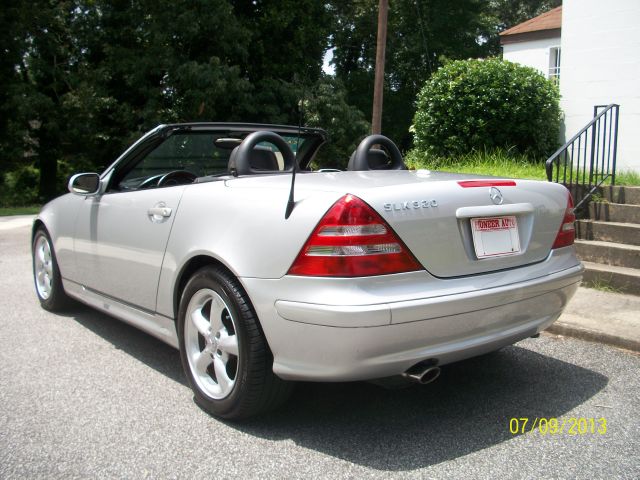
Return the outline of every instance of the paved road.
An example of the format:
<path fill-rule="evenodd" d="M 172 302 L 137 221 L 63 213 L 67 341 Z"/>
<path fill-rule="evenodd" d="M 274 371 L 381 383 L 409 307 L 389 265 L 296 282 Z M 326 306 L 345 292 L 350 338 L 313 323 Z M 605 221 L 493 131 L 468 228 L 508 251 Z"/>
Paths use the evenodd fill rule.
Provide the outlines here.
<path fill-rule="evenodd" d="M 424 387 L 390 391 L 367 384 L 301 384 L 286 407 L 273 414 L 239 424 L 223 422 L 210 417 L 196 407 L 179 366 L 178 352 L 133 328 L 80 305 L 62 316 L 41 311 L 34 296 L 30 273 L 28 227 L 20 225 L 0 231 L 0 478 L 427 478 L 640 478 L 640 357 L 610 347 L 554 337 L 527 340 L 491 355 L 444 368 L 439 381 Z M 605 435 L 512 435 L 509 431 L 510 417 L 606 417 L 609 429 Z"/>

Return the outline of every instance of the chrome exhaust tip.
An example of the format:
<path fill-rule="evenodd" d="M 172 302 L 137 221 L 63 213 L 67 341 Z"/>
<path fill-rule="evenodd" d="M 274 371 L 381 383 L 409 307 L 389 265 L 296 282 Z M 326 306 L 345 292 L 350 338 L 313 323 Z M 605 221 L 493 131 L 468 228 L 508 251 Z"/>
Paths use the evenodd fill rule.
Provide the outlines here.
<path fill-rule="evenodd" d="M 422 364 L 418 364 L 405 371 L 401 376 L 406 379 L 416 383 L 425 384 L 430 383 L 434 381 L 439 377 L 440 373 L 440 368 L 432 364 L 430 365 L 426 365 Z"/>

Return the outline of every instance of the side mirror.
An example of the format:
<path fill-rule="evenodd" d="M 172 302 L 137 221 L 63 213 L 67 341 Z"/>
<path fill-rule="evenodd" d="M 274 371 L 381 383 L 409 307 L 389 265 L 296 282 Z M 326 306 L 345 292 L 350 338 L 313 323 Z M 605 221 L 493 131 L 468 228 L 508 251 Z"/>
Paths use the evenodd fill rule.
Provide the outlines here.
<path fill-rule="evenodd" d="M 100 175 L 96 173 L 81 173 L 72 176 L 69 181 L 68 188 L 71 193 L 84 196 L 91 196 L 99 193 L 101 184 L 100 179 Z"/>

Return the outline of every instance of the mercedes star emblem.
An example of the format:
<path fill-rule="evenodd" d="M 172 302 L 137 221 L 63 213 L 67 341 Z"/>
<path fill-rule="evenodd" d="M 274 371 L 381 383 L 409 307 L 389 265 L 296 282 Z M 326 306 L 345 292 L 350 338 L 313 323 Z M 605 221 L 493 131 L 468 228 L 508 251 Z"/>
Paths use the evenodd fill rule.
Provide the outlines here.
<path fill-rule="evenodd" d="M 501 192 L 498 188 L 494 187 L 491 187 L 490 192 L 490 198 L 494 204 L 499 205 L 500 205 L 504 202 L 503 196 Z"/>

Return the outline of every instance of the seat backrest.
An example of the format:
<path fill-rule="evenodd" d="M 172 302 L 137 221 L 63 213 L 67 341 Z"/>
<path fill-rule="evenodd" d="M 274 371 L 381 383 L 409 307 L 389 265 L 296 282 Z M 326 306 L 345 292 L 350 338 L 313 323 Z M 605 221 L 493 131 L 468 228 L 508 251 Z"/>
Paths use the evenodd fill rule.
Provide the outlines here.
<path fill-rule="evenodd" d="M 253 149 L 251 153 L 250 163 L 251 167 L 256 170 L 260 170 L 279 171 L 279 167 L 277 159 L 275 153 L 270 149 L 266 147 L 262 147 L 258 146 Z"/>
<path fill-rule="evenodd" d="M 265 171 L 280 171 L 277 159 L 275 153 L 270 148 L 266 147 L 257 146 L 251 150 L 249 161 L 250 168 L 253 170 Z M 238 175 L 243 175 L 253 173 L 249 171 L 237 171 L 236 162 L 236 157 L 239 146 L 233 149 L 229 158 L 228 169 L 232 171 L 236 170 Z"/>
<path fill-rule="evenodd" d="M 391 165 L 390 158 L 384 150 L 372 148 L 367 154 L 367 159 L 370 170 L 384 170 L 391 169 Z M 354 151 L 350 157 L 348 165 L 347 170 L 354 170 L 354 160 L 356 152 Z"/>

